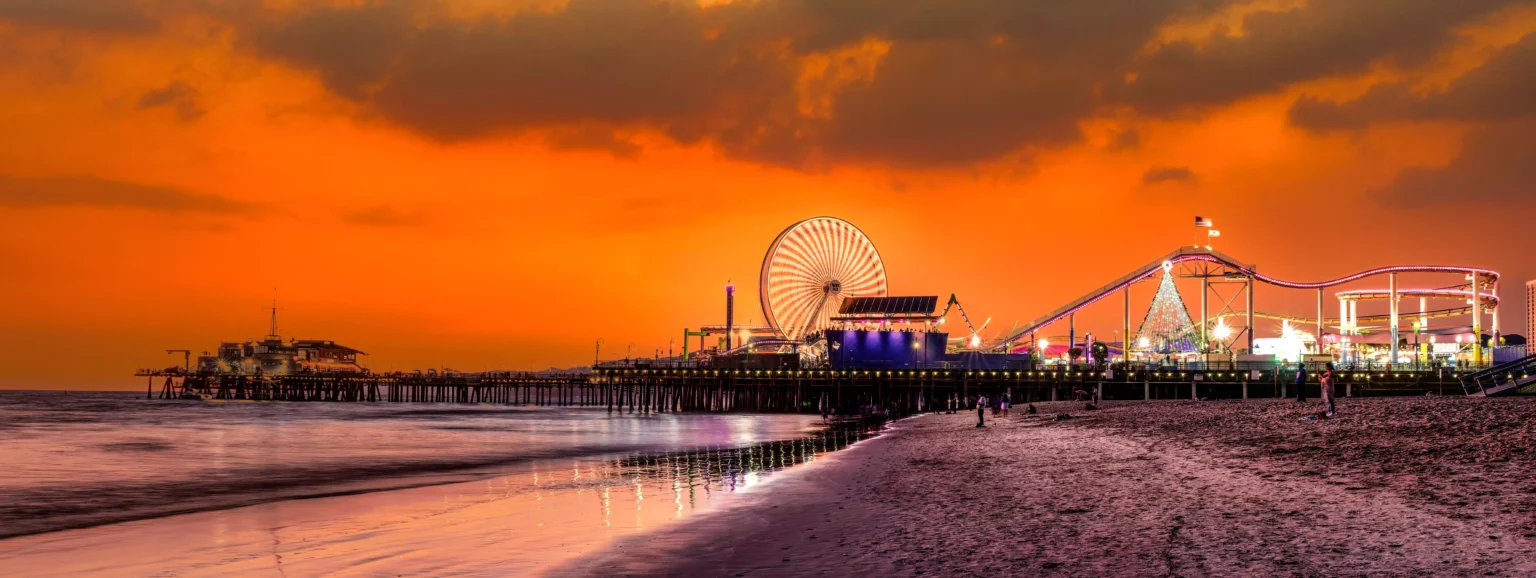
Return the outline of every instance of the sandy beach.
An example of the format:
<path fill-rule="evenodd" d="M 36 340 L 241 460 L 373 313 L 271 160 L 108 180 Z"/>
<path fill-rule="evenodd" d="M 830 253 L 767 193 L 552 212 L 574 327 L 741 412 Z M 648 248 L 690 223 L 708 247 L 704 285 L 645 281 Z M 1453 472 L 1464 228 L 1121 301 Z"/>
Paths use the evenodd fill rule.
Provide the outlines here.
<path fill-rule="evenodd" d="M 1342 399 L 1339 418 L 1304 422 L 1305 409 L 1291 400 L 1122 402 L 1091 412 L 1074 403 L 1040 404 L 1040 414 L 989 419 L 987 429 L 975 428 L 975 413 L 924 415 L 898 422 L 888 435 L 859 444 L 779 480 L 774 489 L 683 523 L 629 538 L 552 571 L 548 575 L 787 576 L 1105 575 L 1456 576 L 1528 576 L 1536 572 L 1536 399 L 1412 398 Z"/>

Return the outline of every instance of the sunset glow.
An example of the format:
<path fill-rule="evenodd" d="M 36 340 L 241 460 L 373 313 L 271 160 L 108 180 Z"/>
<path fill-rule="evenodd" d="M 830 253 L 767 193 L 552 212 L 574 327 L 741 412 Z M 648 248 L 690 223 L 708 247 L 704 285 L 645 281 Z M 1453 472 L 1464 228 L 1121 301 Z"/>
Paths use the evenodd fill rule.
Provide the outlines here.
<path fill-rule="evenodd" d="M 25 1 L 0 4 L 0 301 L 0 388 L 144 388 L 131 371 L 181 363 L 165 349 L 203 350 L 264 334 L 274 290 L 284 337 L 328 339 L 366 351 L 370 368 L 540 369 L 591 364 L 599 337 L 604 358 L 682 349 L 683 329 L 724 323 L 723 283 L 735 280 L 737 325 L 763 325 L 756 284 L 764 252 L 780 230 L 803 219 L 829 214 L 855 224 L 878 246 L 892 295 L 959 295 L 973 319 L 995 319 L 985 335 L 1034 318 L 1190 241 L 1189 218 L 1207 214 L 1221 226 L 1211 244 L 1276 278 L 1315 282 L 1390 264 L 1463 265 L 1498 270 L 1510 295 L 1536 274 L 1528 239 L 1536 195 L 1536 6 L 1512 2 L 1146 1 L 1111 10 L 1074 2 L 1026 3 L 573 0 L 565 1 Z M 1075 321 L 1119 330 L 1120 311 L 1111 306 Z M 1516 329 L 1525 305 L 1512 296 L 1499 314 Z"/>

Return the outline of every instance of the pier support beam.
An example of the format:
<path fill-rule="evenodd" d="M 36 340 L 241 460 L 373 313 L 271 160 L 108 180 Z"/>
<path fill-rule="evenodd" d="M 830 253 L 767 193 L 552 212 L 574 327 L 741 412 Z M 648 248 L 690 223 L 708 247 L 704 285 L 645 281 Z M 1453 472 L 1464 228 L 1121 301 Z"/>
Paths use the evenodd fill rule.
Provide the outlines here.
<path fill-rule="evenodd" d="M 1316 323 L 1316 333 L 1315 335 L 1318 354 L 1322 354 L 1324 350 L 1324 332 L 1325 328 L 1324 324 L 1323 305 L 1324 292 L 1323 288 L 1318 288 L 1317 292 Z"/>
<path fill-rule="evenodd" d="M 1472 308 L 1472 322 L 1474 363 L 1479 364 L 1483 362 L 1481 319 L 1482 315 L 1480 293 L 1480 283 L 1481 277 L 1480 273 L 1474 272 L 1472 276 L 1471 286 Z"/>
<path fill-rule="evenodd" d="M 1207 272 L 1206 276 L 1201 276 L 1200 313 L 1200 351 L 1202 355 L 1201 362 L 1203 367 L 1206 361 L 1204 355 L 1210 352 L 1208 337 L 1209 326 L 1208 325 L 1208 313 L 1207 296 L 1209 289 L 1209 278 Z"/>
<path fill-rule="evenodd" d="M 1254 311 L 1254 291 L 1255 285 L 1253 276 L 1249 275 L 1247 279 L 1246 297 L 1247 297 L 1246 309 L 1247 345 L 1247 353 L 1250 355 L 1254 354 L 1255 328 L 1254 327 L 1255 320 Z M 1246 399 L 1246 381 L 1245 383 L 1245 397 Z"/>
<path fill-rule="evenodd" d="M 1128 284 L 1123 291 L 1124 300 L 1122 332 L 1121 336 L 1122 354 L 1122 361 L 1127 369 L 1129 369 L 1131 345 L 1131 336 L 1129 332 L 1129 325 L 1130 317 L 1129 313 L 1130 301 L 1129 291 L 1130 287 Z"/>
<path fill-rule="evenodd" d="M 1390 352 L 1389 365 L 1397 363 L 1399 352 L 1399 299 L 1396 273 L 1389 273 L 1389 302 Z"/>
<path fill-rule="evenodd" d="M 1489 312 L 1492 318 L 1492 335 L 1491 346 L 1496 347 L 1500 345 L 1499 340 L 1501 331 L 1499 317 L 1499 308 L 1496 304 Z M 1498 302 L 1499 280 L 1494 280 L 1491 285 L 1491 295 L 1496 303 Z"/>

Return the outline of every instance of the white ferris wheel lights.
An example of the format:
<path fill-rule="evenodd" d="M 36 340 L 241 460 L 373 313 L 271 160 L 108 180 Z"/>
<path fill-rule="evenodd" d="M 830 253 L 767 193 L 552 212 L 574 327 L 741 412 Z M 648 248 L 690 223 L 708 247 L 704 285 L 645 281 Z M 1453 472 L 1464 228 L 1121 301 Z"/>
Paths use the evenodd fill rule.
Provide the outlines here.
<path fill-rule="evenodd" d="M 760 280 L 760 296 L 762 307 L 770 325 L 787 339 L 798 339 L 813 331 L 830 326 L 830 317 L 836 314 L 842 302 L 850 297 L 886 296 L 888 289 L 883 264 L 874 245 L 863 232 L 845 221 L 829 217 L 817 217 L 794 224 L 781 233 L 770 246 L 764 260 Z"/>

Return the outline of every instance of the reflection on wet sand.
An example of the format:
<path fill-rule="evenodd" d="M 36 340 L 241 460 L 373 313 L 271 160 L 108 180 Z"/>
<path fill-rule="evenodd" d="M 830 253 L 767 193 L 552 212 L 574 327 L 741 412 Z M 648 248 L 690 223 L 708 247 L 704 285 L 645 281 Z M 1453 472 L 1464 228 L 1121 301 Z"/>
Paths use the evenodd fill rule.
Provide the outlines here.
<path fill-rule="evenodd" d="M 19 575 L 113 574 L 120 575 L 172 574 L 182 576 L 257 574 L 318 575 L 323 573 L 433 575 L 456 573 L 511 575 L 535 573 L 600 548 L 615 539 L 679 520 L 729 502 L 728 494 L 750 490 L 776 471 L 816 460 L 819 456 L 875 434 L 867 428 L 835 427 L 799 439 L 615 458 L 532 463 L 525 471 L 474 482 L 309 500 L 294 500 L 31 536 L 0 541 L 0 565 Z"/>

